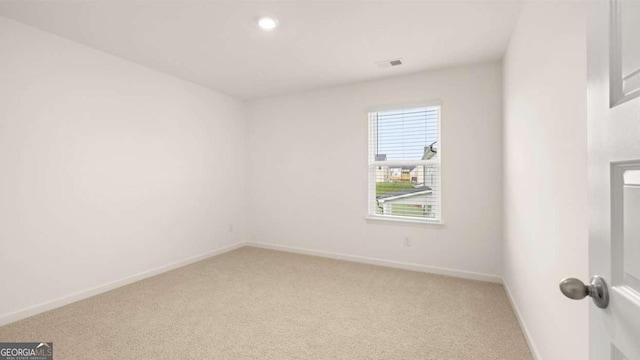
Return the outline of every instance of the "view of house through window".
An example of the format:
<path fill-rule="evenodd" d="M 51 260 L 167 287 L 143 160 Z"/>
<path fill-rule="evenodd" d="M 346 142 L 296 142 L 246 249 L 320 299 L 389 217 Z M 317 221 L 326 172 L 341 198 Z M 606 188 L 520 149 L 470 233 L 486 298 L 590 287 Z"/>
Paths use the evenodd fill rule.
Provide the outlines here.
<path fill-rule="evenodd" d="M 386 217 L 420 219 L 427 221 L 439 222 L 441 218 L 440 201 L 440 132 L 439 128 L 440 118 L 440 105 L 417 107 L 386 111 L 369 112 L 369 215 Z"/>

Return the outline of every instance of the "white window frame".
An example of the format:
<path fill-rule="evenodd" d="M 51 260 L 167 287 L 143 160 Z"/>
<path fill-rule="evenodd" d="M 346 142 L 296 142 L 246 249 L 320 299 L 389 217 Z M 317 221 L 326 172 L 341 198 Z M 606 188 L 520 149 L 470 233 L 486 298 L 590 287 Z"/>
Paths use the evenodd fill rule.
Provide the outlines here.
<path fill-rule="evenodd" d="M 367 174 L 368 179 L 367 192 L 367 211 L 366 220 L 372 222 L 382 222 L 429 225 L 443 225 L 444 213 L 442 206 L 443 190 L 443 169 L 442 162 L 443 156 L 442 125 L 443 108 L 441 100 L 431 100 L 422 102 L 383 106 L 368 108 L 366 112 L 367 130 Z M 439 107 L 438 116 L 438 149 L 439 155 L 437 160 L 403 161 L 375 161 L 375 155 L 376 151 L 371 151 L 372 147 L 371 144 L 374 132 L 370 128 L 369 114 L 375 112 L 392 111 L 423 107 L 435 107 Z M 437 164 L 440 172 L 438 179 L 438 190 L 437 205 L 439 209 L 439 219 L 434 219 L 418 218 L 414 217 L 391 215 L 381 215 L 376 213 L 376 202 L 375 190 L 375 170 L 377 166 L 423 166 Z"/>

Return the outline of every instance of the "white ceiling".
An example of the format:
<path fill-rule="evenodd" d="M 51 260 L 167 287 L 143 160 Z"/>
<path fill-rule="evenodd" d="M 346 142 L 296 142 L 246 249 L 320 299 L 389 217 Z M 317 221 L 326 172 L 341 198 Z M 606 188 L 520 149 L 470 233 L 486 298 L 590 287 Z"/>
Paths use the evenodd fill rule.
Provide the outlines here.
<path fill-rule="evenodd" d="M 465 2 L 354 1 L 346 2 L 324 1 L 254 1 L 76 1 L 64 2 L 0 1 L 0 14 L 138 63 L 240 98 L 249 99 L 413 72 L 447 66 L 501 59 L 520 11 L 521 3 L 510 1 L 474 1 Z M 279 19 L 279 26 L 274 32 L 264 32 L 256 26 L 257 19 L 265 14 Z M 394 68 L 378 68 L 374 62 L 401 57 L 405 64 Z"/>

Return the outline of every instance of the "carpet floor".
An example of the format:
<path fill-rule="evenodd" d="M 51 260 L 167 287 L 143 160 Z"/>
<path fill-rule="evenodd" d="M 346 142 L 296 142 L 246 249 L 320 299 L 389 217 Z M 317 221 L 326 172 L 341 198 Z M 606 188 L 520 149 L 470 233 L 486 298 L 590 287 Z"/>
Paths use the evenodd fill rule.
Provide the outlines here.
<path fill-rule="evenodd" d="M 501 285 L 248 247 L 244 247 L 197 263 L 122 287 L 0 328 L 0 341 L 54 342 L 54 359 L 278 359 L 342 359 L 517 360 L 532 359 L 524 337 Z"/>

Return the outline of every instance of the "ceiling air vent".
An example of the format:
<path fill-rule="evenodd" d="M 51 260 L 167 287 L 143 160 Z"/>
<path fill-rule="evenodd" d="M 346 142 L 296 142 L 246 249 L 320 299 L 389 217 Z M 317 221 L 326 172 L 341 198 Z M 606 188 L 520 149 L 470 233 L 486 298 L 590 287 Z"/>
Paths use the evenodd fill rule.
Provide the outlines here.
<path fill-rule="evenodd" d="M 402 59 L 395 59 L 391 60 L 388 60 L 376 62 L 377 66 L 380 68 L 386 68 L 391 67 L 398 66 L 403 64 Z"/>

